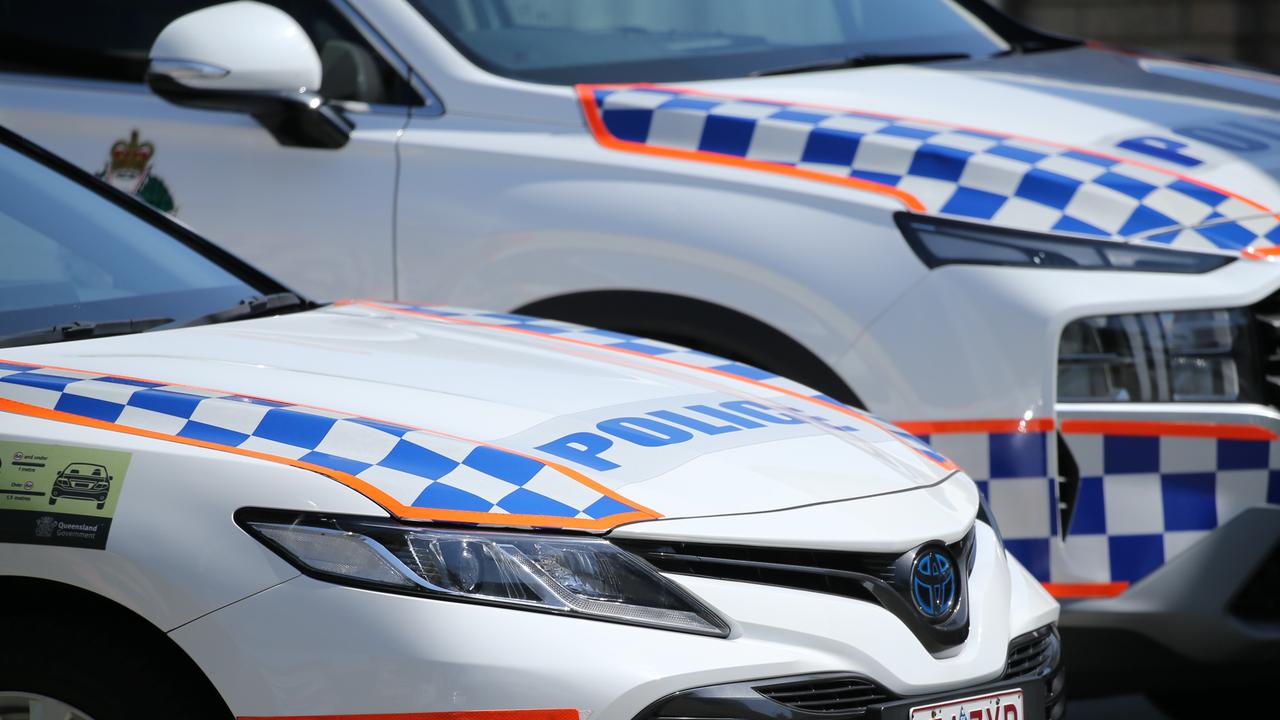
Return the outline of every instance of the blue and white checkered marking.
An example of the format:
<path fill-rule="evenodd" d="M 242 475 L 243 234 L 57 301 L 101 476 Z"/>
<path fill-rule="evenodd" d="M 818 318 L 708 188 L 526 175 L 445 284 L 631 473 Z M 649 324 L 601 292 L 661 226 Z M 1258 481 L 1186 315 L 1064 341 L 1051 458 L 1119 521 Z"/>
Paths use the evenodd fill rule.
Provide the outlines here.
<path fill-rule="evenodd" d="M 1144 578 L 1247 508 L 1280 503 L 1280 442 L 1227 440 L 1214 438 L 1109 436 L 1094 434 L 1064 434 L 1082 476 L 1071 524 L 1063 534 L 1059 521 L 1057 480 L 1048 474 L 1051 433 L 1027 433 L 970 433 L 940 434 L 928 438 L 935 448 L 951 457 L 977 481 L 998 520 L 1008 549 L 1039 581 L 1059 583 L 1134 583 Z"/>
<path fill-rule="evenodd" d="M 1053 559 L 1053 573 L 1078 582 L 1139 581 L 1248 508 L 1280 503 L 1280 442 L 1212 438 L 1125 436 L 1093 434 L 1068 434 L 1064 436 L 1081 471 L 1081 486 L 1062 552 Z"/>
<path fill-rule="evenodd" d="M 697 94 L 668 88 L 594 88 L 593 97 L 608 132 L 619 140 L 655 147 L 719 154 L 864 180 L 898 188 L 917 197 L 930 212 L 1040 232 L 1067 232 L 1096 237 L 1134 239 L 1191 249 L 1239 250 L 1280 245 L 1280 219 L 1248 203 L 1175 174 L 1081 150 L 941 124 L 862 113 Z"/>
<path fill-rule="evenodd" d="M 330 411 L 193 388 L 119 378 L 97 374 L 0 362 L 0 398 L 46 409 L 132 428 L 300 461 L 352 475 L 386 493 L 405 506 L 422 509 L 589 520 L 634 513 L 637 509 L 606 495 L 540 461 L 493 447 L 399 425 Z"/>

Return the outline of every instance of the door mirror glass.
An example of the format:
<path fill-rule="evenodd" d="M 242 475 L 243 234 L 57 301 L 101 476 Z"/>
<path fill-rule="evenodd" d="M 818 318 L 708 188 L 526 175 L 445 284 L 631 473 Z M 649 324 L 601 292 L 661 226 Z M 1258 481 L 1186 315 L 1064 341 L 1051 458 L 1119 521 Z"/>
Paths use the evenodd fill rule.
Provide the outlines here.
<path fill-rule="evenodd" d="M 335 148 L 345 145 L 352 129 L 350 122 L 318 94 L 322 78 L 321 59 L 303 28 L 288 14 L 272 6 L 249 0 L 242 0 L 195 11 L 174 20 L 159 35 L 151 47 L 147 83 L 156 94 L 176 104 L 207 109 L 250 113 L 283 144 L 308 147 Z"/>

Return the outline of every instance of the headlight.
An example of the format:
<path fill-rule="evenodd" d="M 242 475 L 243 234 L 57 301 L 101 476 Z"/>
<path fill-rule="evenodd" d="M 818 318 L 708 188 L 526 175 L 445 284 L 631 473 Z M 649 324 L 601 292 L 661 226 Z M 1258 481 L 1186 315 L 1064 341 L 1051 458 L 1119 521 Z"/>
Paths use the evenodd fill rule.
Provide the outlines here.
<path fill-rule="evenodd" d="M 925 264 L 932 268 L 950 264 L 988 265 L 1055 269 L 1110 270 L 1175 273 L 1204 273 L 1226 265 L 1235 259 L 1229 256 L 1179 251 L 1153 246 L 1005 229 L 970 223 L 900 213 L 895 216 L 899 226 L 909 244 Z"/>
<path fill-rule="evenodd" d="M 652 565 L 602 539 L 592 537 L 414 527 L 383 520 L 310 516 L 247 510 L 237 514 L 237 520 L 253 535 L 307 574 L 336 583 L 445 600 L 479 603 L 722 637 L 729 635 L 729 626 L 703 602 L 659 573 Z"/>
<path fill-rule="evenodd" d="M 1066 327 L 1061 338 L 1058 372 L 1058 399 L 1068 402 L 1192 402 L 1196 401 L 1257 402 L 1260 391 L 1258 355 L 1249 312 L 1242 309 L 1232 309 L 1103 316 L 1074 321 Z"/>

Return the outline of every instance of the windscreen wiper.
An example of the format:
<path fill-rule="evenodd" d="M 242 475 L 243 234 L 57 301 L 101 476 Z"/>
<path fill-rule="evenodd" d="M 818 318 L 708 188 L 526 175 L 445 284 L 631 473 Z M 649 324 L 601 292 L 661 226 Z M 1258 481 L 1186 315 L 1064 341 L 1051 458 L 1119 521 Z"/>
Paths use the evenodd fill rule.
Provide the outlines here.
<path fill-rule="evenodd" d="M 173 322 L 173 318 L 144 318 L 127 320 L 94 322 L 80 321 L 0 337 L 0 347 L 9 347 L 44 344 L 66 341 L 139 333 Z"/>
<path fill-rule="evenodd" d="M 827 70 L 848 69 L 884 65 L 918 63 L 952 60 L 971 59 L 971 55 L 963 53 L 933 53 L 931 54 L 864 54 L 826 60 L 811 63 L 780 67 L 752 72 L 750 76 L 757 77 L 803 73 Z"/>
<path fill-rule="evenodd" d="M 220 323 L 263 316 L 289 310 L 302 310 L 317 307 L 315 303 L 303 299 L 291 292 L 281 292 L 264 295 L 257 295 L 242 299 L 237 304 L 226 309 L 204 315 L 177 325 L 176 327 L 187 327 Z"/>

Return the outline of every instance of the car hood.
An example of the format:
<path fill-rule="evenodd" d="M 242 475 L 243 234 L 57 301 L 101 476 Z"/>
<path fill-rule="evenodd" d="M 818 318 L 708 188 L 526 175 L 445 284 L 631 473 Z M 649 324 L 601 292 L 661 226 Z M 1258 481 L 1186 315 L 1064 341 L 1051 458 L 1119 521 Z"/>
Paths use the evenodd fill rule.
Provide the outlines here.
<path fill-rule="evenodd" d="M 345 302 L 321 309 L 267 319 L 5 350 L 0 356 L 0 408 L 283 462 L 327 475 L 362 492 L 401 518 L 605 531 L 629 522 L 764 512 L 891 495 L 945 485 L 955 466 L 903 432 L 787 381 L 726 360 L 647 340 L 555 322 L 495 313 L 365 302 Z M 921 495 L 961 524 L 972 521 L 977 496 L 963 490 Z"/>
<path fill-rule="evenodd" d="M 871 68 L 695 83 L 680 86 L 588 86 L 578 89 L 597 139 L 616 149 L 657 151 L 669 157 L 730 156 L 762 170 L 795 172 L 855 181 L 894 197 L 911 209 L 1029 230 L 1067 232 L 1126 241 L 1143 240 L 1220 253 L 1280 244 L 1280 179 L 1280 77 L 1082 47 L 984 60 Z M 753 101 L 786 105 L 781 113 Z"/>

